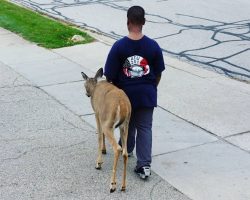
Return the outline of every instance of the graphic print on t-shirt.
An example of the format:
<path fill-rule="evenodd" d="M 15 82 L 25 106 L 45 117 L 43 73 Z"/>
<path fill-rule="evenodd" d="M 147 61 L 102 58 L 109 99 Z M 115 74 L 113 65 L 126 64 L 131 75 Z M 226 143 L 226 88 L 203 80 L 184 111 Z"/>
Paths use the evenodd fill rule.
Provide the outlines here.
<path fill-rule="evenodd" d="M 134 78 L 139 77 L 143 77 L 141 76 L 149 74 L 150 70 L 150 68 L 146 59 L 140 56 L 136 55 L 130 57 L 128 57 L 125 62 L 123 66 L 123 70 L 124 74 L 128 77 Z"/>

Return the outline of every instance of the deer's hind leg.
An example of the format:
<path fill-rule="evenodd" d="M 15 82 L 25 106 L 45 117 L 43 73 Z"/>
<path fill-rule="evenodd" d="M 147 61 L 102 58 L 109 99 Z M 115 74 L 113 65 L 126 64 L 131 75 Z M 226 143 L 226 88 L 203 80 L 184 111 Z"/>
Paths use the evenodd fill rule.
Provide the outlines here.
<path fill-rule="evenodd" d="M 105 134 L 103 133 L 102 132 L 103 136 L 102 149 L 102 154 L 106 154 L 107 153 L 106 149 L 105 140 Z"/>
<path fill-rule="evenodd" d="M 130 124 L 126 122 L 120 126 L 120 135 L 122 146 L 122 153 L 124 164 L 123 175 L 122 182 L 122 186 L 121 191 L 125 191 L 126 189 L 126 176 L 127 164 L 128 158 L 127 145 L 128 129 L 128 124 Z"/>

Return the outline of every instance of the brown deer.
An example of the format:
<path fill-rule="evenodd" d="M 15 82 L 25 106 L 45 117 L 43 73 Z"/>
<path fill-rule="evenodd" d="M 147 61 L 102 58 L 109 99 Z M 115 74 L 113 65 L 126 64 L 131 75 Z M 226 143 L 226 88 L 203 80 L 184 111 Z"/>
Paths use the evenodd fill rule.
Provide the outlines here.
<path fill-rule="evenodd" d="M 91 102 L 95 115 L 97 125 L 98 133 L 98 155 L 96 163 L 96 169 L 100 169 L 103 162 L 102 157 L 102 153 L 105 154 L 106 153 L 105 140 L 105 136 L 112 146 L 114 153 L 114 160 L 112 173 L 110 187 L 110 193 L 114 192 L 116 189 L 116 178 L 117 162 L 121 151 L 123 158 L 124 164 L 122 184 L 122 191 L 125 191 L 126 187 L 126 171 L 128 156 L 127 149 L 127 145 L 128 127 L 130 119 L 131 111 L 131 105 L 129 100 L 127 96 L 123 91 L 105 80 L 99 81 L 97 80 L 103 76 L 103 70 L 101 67 L 96 73 L 95 78 L 89 78 L 85 73 L 81 72 L 82 76 L 85 81 L 84 85 L 86 90 L 86 95 L 91 98 Z M 114 136 L 114 129 L 119 127 L 120 131 L 120 135 L 122 147 L 118 144 Z"/>

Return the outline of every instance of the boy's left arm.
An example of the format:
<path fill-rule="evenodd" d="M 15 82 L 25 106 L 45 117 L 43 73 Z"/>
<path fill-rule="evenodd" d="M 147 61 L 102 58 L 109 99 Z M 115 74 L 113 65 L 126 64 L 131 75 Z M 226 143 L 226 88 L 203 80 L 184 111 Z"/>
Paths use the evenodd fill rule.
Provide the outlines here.
<path fill-rule="evenodd" d="M 119 57 L 117 49 L 117 41 L 112 47 L 110 51 L 106 60 L 106 62 L 104 68 L 104 75 L 106 76 L 106 80 L 109 82 L 113 82 L 117 79 L 117 75 L 118 75 L 120 69 L 119 68 L 120 64 Z"/>

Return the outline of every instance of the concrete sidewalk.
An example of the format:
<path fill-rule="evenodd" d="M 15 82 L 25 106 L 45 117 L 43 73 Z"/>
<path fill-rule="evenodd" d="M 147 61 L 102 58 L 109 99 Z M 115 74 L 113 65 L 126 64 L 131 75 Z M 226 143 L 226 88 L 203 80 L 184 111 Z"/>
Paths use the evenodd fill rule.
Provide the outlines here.
<path fill-rule="evenodd" d="M 110 145 L 107 146 L 108 153 L 104 158 L 103 170 L 95 170 L 95 163 L 97 152 L 97 139 L 96 130 L 83 120 L 73 108 L 58 97 L 47 91 L 51 87 L 43 85 L 61 86 L 68 83 L 79 83 L 79 76 L 81 71 L 86 69 L 70 60 L 51 51 L 36 46 L 7 31 L 0 29 L 0 122 L 0 200 L 31 199 L 66 199 L 98 199 L 161 199 L 188 200 L 188 198 L 167 182 L 154 173 L 149 181 L 141 181 L 133 172 L 135 161 L 134 157 L 129 159 L 127 178 L 128 183 L 126 193 L 119 191 L 121 186 L 122 160 L 118 162 L 117 182 L 118 190 L 112 194 L 109 193 L 109 183 L 113 160 L 113 154 Z M 72 96 L 65 96 L 66 99 L 71 99 L 71 103 L 77 104 L 80 109 L 90 110 L 90 104 L 83 95 L 83 90 L 77 86 L 72 92 Z M 66 86 L 64 90 L 70 92 Z M 81 99 L 77 99 L 79 94 Z"/>
<path fill-rule="evenodd" d="M 141 181 L 134 175 L 133 170 L 135 158 L 129 159 L 128 176 L 128 189 L 126 193 L 117 192 L 111 196 L 108 192 L 108 185 L 111 168 L 112 156 L 111 149 L 105 159 L 104 169 L 100 172 L 94 169 L 96 150 L 95 122 L 89 100 L 84 94 L 81 70 L 90 75 L 103 66 L 112 42 L 107 39 L 89 44 L 53 50 L 44 49 L 26 41 L 10 32 L 0 29 L 0 68 L 1 72 L 0 91 L 1 112 L 0 121 L 0 141 L 1 145 L 0 182 L 1 199 L 123 199 L 160 199 L 227 200 L 246 200 L 250 199 L 250 104 L 250 85 L 242 83 L 171 58 L 165 57 L 167 68 L 163 75 L 159 88 L 159 105 L 154 114 L 153 139 L 153 169 L 161 178 L 155 174 L 146 182 Z M 121 172 L 121 164 L 117 173 Z"/>

